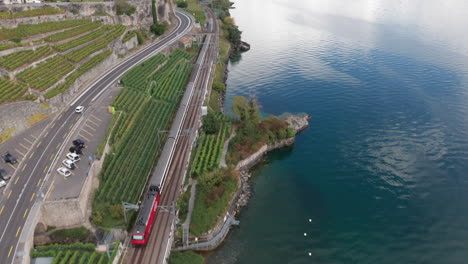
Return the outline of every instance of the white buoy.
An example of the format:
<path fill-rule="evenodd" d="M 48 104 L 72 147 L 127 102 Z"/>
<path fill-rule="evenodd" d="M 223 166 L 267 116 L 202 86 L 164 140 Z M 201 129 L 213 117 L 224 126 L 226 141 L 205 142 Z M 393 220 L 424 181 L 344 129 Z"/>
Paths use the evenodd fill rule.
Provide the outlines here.
<path fill-rule="evenodd" d="M 312 253 L 311 252 L 307 253 L 310 255 L 308 256 L 312 256 Z"/>
<path fill-rule="evenodd" d="M 307 233 L 304 233 L 304 236 L 307 236 Z"/>
<path fill-rule="evenodd" d="M 312 222 L 312 219 L 309 219 L 309 222 Z"/>

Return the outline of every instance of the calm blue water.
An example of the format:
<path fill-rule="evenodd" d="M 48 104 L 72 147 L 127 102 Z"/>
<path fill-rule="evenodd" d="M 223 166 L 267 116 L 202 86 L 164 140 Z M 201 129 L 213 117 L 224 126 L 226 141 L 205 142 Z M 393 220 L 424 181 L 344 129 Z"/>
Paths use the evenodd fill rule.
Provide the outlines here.
<path fill-rule="evenodd" d="M 468 263 L 468 33 L 468 0 L 236 0 L 232 14 L 243 33 L 243 39 L 252 45 L 252 50 L 243 54 L 239 62 L 231 64 L 228 82 L 227 109 L 234 95 L 255 96 L 260 102 L 264 113 L 306 112 L 313 116 L 310 129 L 298 136 L 295 147 L 269 155 L 269 164 L 256 171 L 252 182 L 254 194 L 249 206 L 240 216 L 241 226 L 232 232 L 223 247 L 209 258 L 209 264 L 362 263 Z"/>

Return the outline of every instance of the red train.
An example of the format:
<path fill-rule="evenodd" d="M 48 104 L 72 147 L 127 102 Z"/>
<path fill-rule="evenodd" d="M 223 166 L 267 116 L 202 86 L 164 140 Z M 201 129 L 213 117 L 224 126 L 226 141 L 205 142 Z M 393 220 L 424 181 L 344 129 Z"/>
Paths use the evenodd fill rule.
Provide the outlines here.
<path fill-rule="evenodd" d="M 132 233 L 132 244 L 138 246 L 142 246 L 146 245 L 148 240 L 155 217 L 160 198 L 160 191 L 159 187 L 155 185 L 151 185 L 140 207 L 140 211 Z"/>

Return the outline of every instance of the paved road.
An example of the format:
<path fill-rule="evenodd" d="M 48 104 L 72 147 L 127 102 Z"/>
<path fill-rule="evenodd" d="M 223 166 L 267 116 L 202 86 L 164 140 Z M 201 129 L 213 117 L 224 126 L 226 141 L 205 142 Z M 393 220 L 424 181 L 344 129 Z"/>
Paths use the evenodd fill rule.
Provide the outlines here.
<path fill-rule="evenodd" d="M 192 149 L 194 136 L 188 136 L 184 132 L 189 131 L 193 132 L 200 127 L 201 117 L 201 104 L 206 94 L 213 68 L 212 67 L 217 58 L 218 44 L 218 26 L 214 14 L 211 9 L 206 9 L 208 17 L 215 23 L 208 27 L 208 32 L 203 45 L 191 76 L 185 96 L 189 93 L 191 95 L 186 108 L 183 98 L 182 103 L 170 132 L 171 135 L 174 128 L 177 128 L 176 135 L 173 139 L 175 143 L 175 147 L 170 149 L 171 155 L 165 153 L 167 144 L 173 144 L 168 140 L 164 148 L 163 152 L 153 175 L 150 181 L 159 183 L 162 179 L 161 199 L 160 204 L 148 242 L 147 246 L 143 248 L 131 248 L 126 258 L 126 263 L 132 264 L 136 263 L 143 264 L 162 264 L 170 251 L 174 228 L 175 213 L 173 209 L 166 210 L 172 207 L 177 201 L 181 191 L 184 177 L 186 175 Z M 168 163 L 164 162 L 163 168 L 158 168 L 161 162 L 167 156 L 169 156 Z M 179 119 L 180 111 L 184 111 L 184 118 Z"/>
<path fill-rule="evenodd" d="M 133 66 L 145 59 L 152 56 L 177 40 L 188 32 L 193 25 L 192 19 L 187 15 L 181 12 L 177 12 L 178 24 L 174 30 L 163 38 L 138 52 L 128 59 L 111 69 L 93 84 L 65 110 L 52 121 L 49 129 L 44 130 L 30 152 L 18 166 L 15 178 L 19 179 L 10 182 L 10 191 L 3 196 L 0 202 L 0 264 L 12 263 L 15 255 L 19 237 L 23 229 L 24 224 L 32 205 L 39 196 L 40 200 L 49 186 L 48 176 L 57 173 L 50 169 L 67 136 L 82 116 L 73 112 L 77 105 L 90 106 L 103 91 Z"/>

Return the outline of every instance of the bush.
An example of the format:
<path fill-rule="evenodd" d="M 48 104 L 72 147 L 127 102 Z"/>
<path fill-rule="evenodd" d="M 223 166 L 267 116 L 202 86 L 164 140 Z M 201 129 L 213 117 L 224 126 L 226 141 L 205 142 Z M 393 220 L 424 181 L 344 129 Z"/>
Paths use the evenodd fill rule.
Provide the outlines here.
<path fill-rule="evenodd" d="M 20 38 L 13 38 L 11 39 L 10 40 L 10 41 L 15 43 L 19 43 L 23 40 Z"/>
<path fill-rule="evenodd" d="M 207 115 L 203 117 L 203 130 L 208 134 L 216 134 L 219 132 L 220 126 L 219 120 L 217 120 L 214 114 L 210 111 Z"/>
<path fill-rule="evenodd" d="M 204 263 L 204 259 L 201 255 L 197 254 L 192 251 L 187 251 L 185 252 L 175 252 L 171 253 L 168 263 L 171 264 L 202 264 Z"/>
<path fill-rule="evenodd" d="M 123 0 L 119 0 L 115 2 L 116 12 L 117 15 L 121 15 L 125 14 L 129 16 L 130 16 L 136 12 L 136 7 L 128 3 Z"/>
<path fill-rule="evenodd" d="M 138 43 L 138 45 L 142 45 L 144 42 L 146 38 L 145 34 L 144 32 L 140 30 L 136 30 L 137 39 Z"/>
<path fill-rule="evenodd" d="M 54 231 L 51 235 L 51 237 L 55 238 L 68 239 L 72 239 L 83 240 L 87 238 L 90 234 L 90 231 L 88 230 L 84 227 L 77 227 L 79 228 L 65 229 Z"/>
<path fill-rule="evenodd" d="M 179 1 L 178 3 L 177 1 L 177 7 L 182 8 L 187 8 L 188 6 L 187 2 L 183 1 Z"/>
<path fill-rule="evenodd" d="M 215 82 L 213 85 L 213 89 L 218 92 L 221 93 L 225 91 L 225 85 L 223 83 L 219 82 Z"/>
<path fill-rule="evenodd" d="M 156 36 L 160 36 L 163 35 L 166 29 L 166 24 L 154 24 L 152 25 L 151 26 L 151 32 L 153 32 Z"/>

